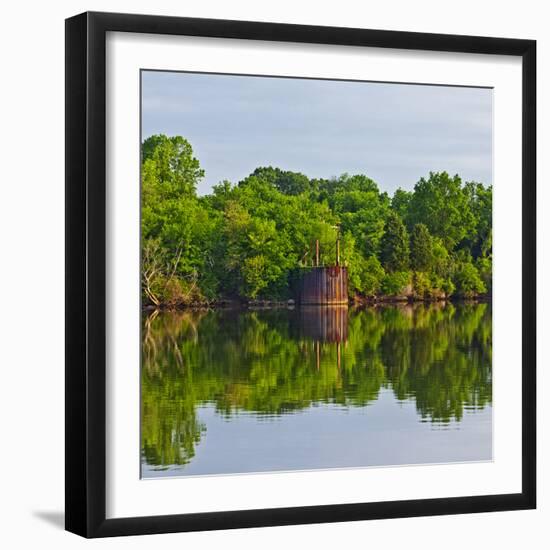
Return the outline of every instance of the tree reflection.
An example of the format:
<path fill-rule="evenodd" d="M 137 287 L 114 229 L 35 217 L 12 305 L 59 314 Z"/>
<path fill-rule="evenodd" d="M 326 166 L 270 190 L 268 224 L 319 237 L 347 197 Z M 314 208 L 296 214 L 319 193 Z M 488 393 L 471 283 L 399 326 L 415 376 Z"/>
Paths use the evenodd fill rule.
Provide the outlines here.
<path fill-rule="evenodd" d="M 277 309 L 254 311 L 230 310 L 166 312 L 144 316 L 142 335 L 142 451 L 147 464 L 162 466 L 185 464 L 190 461 L 205 429 L 197 417 L 197 406 L 210 404 L 225 418 L 244 412 L 266 417 L 288 414 L 327 402 L 344 408 L 364 406 L 377 399 L 381 388 L 391 389 L 398 400 L 414 400 L 421 420 L 442 423 L 461 420 L 465 409 L 482 408 L 492 400 L 491 358 L 491 312 L 489 304 L 417 304 L 367 309 L 328 308 Z"/>

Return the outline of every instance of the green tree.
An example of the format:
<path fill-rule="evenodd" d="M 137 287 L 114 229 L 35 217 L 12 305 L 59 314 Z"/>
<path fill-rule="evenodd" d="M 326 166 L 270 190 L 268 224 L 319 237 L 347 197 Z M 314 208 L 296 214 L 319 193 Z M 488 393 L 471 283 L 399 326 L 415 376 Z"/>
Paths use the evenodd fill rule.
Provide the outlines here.
<path fill-rule="evenodd" d="M 329 185 L 320 193 L 320 197 L 325 196 L 329 206 L 340 220 L 342 231 L 352 233 L 359 251 L 366 257 L 378 254 L 380 242 L 384 229 L 384 223 L 389 206 L 389 200 L 386 195 L 380 193 L 378 187 L 374 181 L 364 176 L 349 176 L 345 174 L 336 180 L 330 180 Z"/>
<path fill-rule="evenodd" d="M 380 253 L 382 264 L 387 271 L 403 271 L 409 268 L 409 239 L 406 228 L 401 219 L 395 212 L 391 211 L 388 213 L 384 227 L 384 233 L 381 240 L 380 247 Z"/>
<path fill-rule="evenodd" d="M 472 182 L 467 182 L 464 187 L 465 194 L 467 195 L 469 206 L 474 218 L 475 230 L 469 234 L 465 244 L 474 258 L 491 255 L 492 249 L 492 186 L 485 188 L 482 183 Z"/>
<path fill-rule="evenodd" d="M 409 211 L 409 207 L 412 197 L 412 193 L 408 191 L 398 188 L 395 192 L 391 200 L 391 206 L 394 211 L 400 216 L 402 220 L 407 220 Z"/>
<path fill-rule="evenodd" d="M 453 281 L 456 287 L 456 291 L 458 295 L 468 298 L 476 296 L 478 294 L 485 293 L 487 289 L 477 269 L 471 262 L 466 261 L 459 263 L 454 276 Z"/>
<path fill-rule="evenodd" d="M 334 198 L 337 193 L 344 192 L 355 192 L 365 193 L 374 192 L 378 194 L 379 190 L 376 182 L 367 176 L 362 174 L 350 175 L 344 172 L 339 178 L 334 177 L 329 179 L 314 180 L 314 187 L 318 190 L 321 200 L 327 200 L 332 208 L 334 205 Z"/>
<path fill-rule="evenodd" d="M 445 172 L 431 173 L 428 179 L 421 178 L 415 186 L 413 195 L 409 205 L 408 223 L 410 228 L 418 223 L 424 223 L 428 228 L 431 234 L 442 239 L 448 250 L 453 250 L 463 239 L 471 237 L 475 233 L 476 222 L 468 196 L 468 192 L 463 189 L 461 178 L 457 175 L 451 177 Z"/>
<path fill-rule="evenodd" d="M 143 287 L 146 301 L 159 305 L 155 302 L 174 304 L 213 298 L 217 292 L 217 283 L 209 276 L 212 271 L 213 249 L 216 242 L 215 236 L 220 216 L 206 209 L 196 195 L 196 187 L 204 174 L 189 142 L 180 136 L 168 137 L 164 135 L 156 135 L 145 139 L 142 148 L 142 207 L 141 212 L 143 280 Z"/>
<path fill-rule="evenodd" d="M 492 291 L 492 262 L 490 258 L 486 256 L 482 256 L 476 260 L 476 267 L 480 276 L 488 293 Z"/>
<path fill-rule="evenodd" d="M 387 273 L 383 278 L 381 282 L 381 289 L 383 293 L 388 296 L 397 296 L 403 294 L 406 290 L 410 283 L 410 273 L 407 271 L 394 271 L 396 272 Z"/>
<path fill-rule="evenodd" d="M 193 151 L 190 143 L 181 136 L 168 137 L 164 134 L 151 136 L 144 141 L 142 147 L 142 191 L 147 199 L 148 192 L 157 193 L 164 199 L 172 198 L 179 199 L 183 195 L 194 195 L 198 183 L 204 176 L 204 172 L 200 167 L 199 161 L 193 155 Z"/>
<path fill-rule="evenodd" d="M 431 270 L 433 261 L 433 245 L 431 236 L 427 227 L 425 224 L 420 223 L 414 225 L 410 239 L 410 264 L 412 269 L 416 271 L 427 271 Z"/>
<path fill-rule="evenodd" d="M 377 257 L 375 256 L 370 256 L 363 262 L 361 274 L 361 285 L 360 292 L 368 296 L 373 296 L 379 293 L 385 276 L 385 272 Z"/>
<path fill-rule="evenodd" d="M 288 171 L 284 171 L 278 168 L 275 168 L 271 167 L 261 167 L 255 169 L 251 176 L 255 177 L 272 185 L 283 194 L 292 195 L 298 195 L 307 191 L 311 188 L 310 181 L 306 175 L 300 173 Z M 240 184 L 246 185 L 246 179 Z"/>
<path fill-rule="evenodd" d="M 482 287 L 490 291 L 492 275 L 492 188 L 473 181 L 463 185 L 458 175 L 452 178 L 445 172 L 431 174 L 417 183 L 412 193 L 398 188 L 391 200 L 368 176 L 361 174 L 311 180 L 304 174 L 273 167 L 260 167 L 235 185 L 226 180 L 213 187 L 209 195 L 198 197 L 197 188 L 204 174 L 189 142 L 180 136 L 153 135 L 142 143 L 142 294 L 144 302 L 158 306 L 177 306 L 226 298 L 251 299 L 255 298 L 284 299 L 291 296 L 290 281 L 296 268 L 314 265 L 315 243 L 319 239 L 322 265 L 333 265 L 336 260 L 336 235 L 341 234 L 341 262 L 348 267 L 350 296 L 361 294 L 370 296 L 386 292 L 396 293 L 398 285 L 410 287 L 411 281 L 417 296 L 432 297 L 452 294 L 455 290 L 462 295 L 480 294 Z"/>

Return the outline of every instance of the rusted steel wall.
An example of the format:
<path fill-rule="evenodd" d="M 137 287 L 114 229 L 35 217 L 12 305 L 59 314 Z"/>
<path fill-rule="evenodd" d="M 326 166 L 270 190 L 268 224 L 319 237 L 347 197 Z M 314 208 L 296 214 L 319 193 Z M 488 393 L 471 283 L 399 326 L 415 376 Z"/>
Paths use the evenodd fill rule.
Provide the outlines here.
<path fill-rule="evenodd" d="M 346 267 L 336 266 L 329 267 L 316 267 L 305 270 L 301 275 L 298 287 L 298 300 L 300 304 L 321 305 L 342 305 L 348 303 L 348 275 Z"/>
<path fill-rule="evenodd" d="M 311 339 L 315 341 L 332 343 L 337 342 L 343 342 L 347 341 L 348 335 L 348 308 L 342 305 L 336 306 L 307 306 L 299 307 L 298 315 L 299 319 L 299 335 L 303 338 Z"/>

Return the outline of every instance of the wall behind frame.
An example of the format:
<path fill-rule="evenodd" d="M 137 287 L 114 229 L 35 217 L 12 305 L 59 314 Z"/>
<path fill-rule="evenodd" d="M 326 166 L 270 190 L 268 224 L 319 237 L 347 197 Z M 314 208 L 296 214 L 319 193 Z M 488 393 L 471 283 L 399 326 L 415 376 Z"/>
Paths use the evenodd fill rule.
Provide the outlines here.
<path fill-rule="evenodd" d="M 431 550 L 445 545 L 446 550 L 490 547 L 502 549 L 522 547 L 543 548 L 548 537 L 550 478 L 539 468 L 539 510 L 533 511 L 277 528 L 116 539 L 88 542 L 63 531 L 63 494 L 64 290 L 64 19 L 81 11 L 95 10 L 266 21 L 538 39 L 538 118 L 539 183 L 550 179 L 550 161 L 541 153 L 550 149 L 550 115 L 546 99 L 550 94 L 550 42 L 544 3 L 532 0 L 506 5 L 501 2 L 468 0 L 453 4 L 424 0 L 415 3 L 399 0 L 389 3 L 360 3 L 349 0 L 324 5 L 314 1 L 281 0 L 268 4 L 239 0 L 167 1 L 119 0 L 86 2 L 63 0 L 53 4 L 26 1 L 4 5 L 1 41 L 2 83 L 0 90 L 1 149 L 2 153 L 0 221 L 2 313 L 0 317 L 2 390 L 0 409 L 2 440 L 0 467 L 3 478 L 0 505 L 4 520 L 0 540 L 9 548 L 22 548 L 40 544 L 48 548 L 73 549 L 96 544 L 111 548 L 170 548 L 178 544 L 207 548 L 246 549 L 312 546 L 320 549 L 354 545 Z M 544 342 L 550 307 L 550 291 L 539 283 L 539 465 L 550 461 L 549 438 L 542 427 L 550 423 L 550 406 L 542 398 L 542 391 L 550 382 L 543 366 L 550 362 L 550 352 Z M 539 185 L 539 282 L 550 268 L 550 247 L 541 245 L 550 237 L 550 218 L 543 215 L 550 202 L 549 188 Z"/>

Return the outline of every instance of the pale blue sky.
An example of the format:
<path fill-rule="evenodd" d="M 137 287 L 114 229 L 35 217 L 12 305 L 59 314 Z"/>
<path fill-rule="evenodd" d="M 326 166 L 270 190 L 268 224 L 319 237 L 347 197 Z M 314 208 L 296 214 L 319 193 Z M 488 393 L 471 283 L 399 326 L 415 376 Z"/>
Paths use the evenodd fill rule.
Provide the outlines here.
<path fill-rule="evenodd" d="M 377 181 L 381 189 L 391 193 L 399 187 L 411 190 L 418 179 L 432 171 L 445 170 L 452 174 L 458 173 L 465 181 L 473 180 L 492 184 L 492 90 L 471 88 L 220 75 L 143 71 L 142 76 L 142 123 L 143 139 L 153 134 L 181 135 L 189 140 L 206 174 L 198 189 L 200 194 L 208 193 L 213 185 L 227 178 L 235 184 L 259 166 L 276 166 L 282 169 L 302 172 L 310 177 L 326 177 L 362 173 Z"/>

